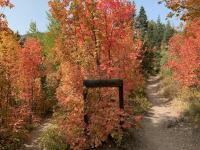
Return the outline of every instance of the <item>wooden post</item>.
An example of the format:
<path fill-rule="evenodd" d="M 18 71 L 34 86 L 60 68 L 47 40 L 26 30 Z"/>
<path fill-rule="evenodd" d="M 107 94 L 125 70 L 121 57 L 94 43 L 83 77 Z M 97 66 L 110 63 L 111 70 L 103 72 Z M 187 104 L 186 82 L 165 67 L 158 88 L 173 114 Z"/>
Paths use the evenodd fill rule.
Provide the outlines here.
<path fill-rule="evenodd" d="M 88 99 L 87 98 L 88 90 L 84 85 L 83 92 L 84 106 L 84 121 L 87 126 L 89 124 L 88 111 Z"/>
<path fill-rule="evenodd" d="M 124 102 L 123 89 L 123 81 L 121 86 L 119 86 L 119 105 L 120 109 L 124 109 Z"/>

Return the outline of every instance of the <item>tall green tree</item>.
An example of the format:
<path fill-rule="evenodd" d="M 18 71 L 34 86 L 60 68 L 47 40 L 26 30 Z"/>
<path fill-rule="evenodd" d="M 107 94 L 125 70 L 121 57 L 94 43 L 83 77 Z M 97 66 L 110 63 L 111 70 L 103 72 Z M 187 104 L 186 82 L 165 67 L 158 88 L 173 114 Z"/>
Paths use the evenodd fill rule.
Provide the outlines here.
<path fill-rule="evenodd" d="M 160 48 L 161 45 L 163 40 L 165 28 L 165 26 L 161 21 L 160 16 L 158 16 L 157 23 L 156 22 L 157 26 L 155 31 L 156 41 L 155 45 L 156 44 L 155 46 L 159 48 Z"/>
<path fill-rule="evenodd" d="M 48 21 L 49 21 L 48 30 L 50 32 L 55 35 L 53 36 L 56 36 L 60 31 L 60 26 L 58 22 L 51 14 L 47 13 Z"/>
<path fill-rule="evenodd" d="M 176 31 L 175 30 L 171 25 L 169 21 L 168 21 L 166 25 L 165 26 L 165 30 L 163 39 L 163 43 L 164 45 L 168 45 L 169 39 L 173 36 Z"/>
<path fill-rule="evenodd" d="M 47 32 L 43 34 L 43 35 L 40 39 L 41 42 L 43 46 L 43 55 L 44 55 L 50 64 L 50 61 L 53 66 L 55 66 L 52 64 L 55 64 L 55 55 L 53 50 L 51 49 L 54 47 L 55 41 L 57 37 L 59 32 L 60 32 L 60 26 L 56 19 L 52 17 L 53 16 L 48 13 L 47 12 L 47 16 L 49 21 L 48 27 L 47 25 L 48 30 Z"/>
<path fill-rule="evenodd" d="M 146 47 L 146 52 L 145 50 L 144 57 L 142 63 L 142 67 L 145 74 L 154 74 L 158 72 L 160 68 L 160 63 L 162 56 L 161 52 L 164 47 L 163 47 L 164 45 L 167 49 L 168 42 L 171 36 L 174 34 L 175 30 L 171 25 L 169 21 L 168 22 L 166 25 L 161 22 L 160 17 L 158 17 L 157 21 L 149 21 L 148 23 L 148 27 L 144 42 Z"/>
<path fill-rule="evenodd" d="M 157 32 L 156 34 L 157 30 L 156 32 L 157 28 L 157 23 L 154 21 L 152 20 L 148 22 L 148 27 L 145 39 L 146 44 L 148 48 L 149 49 L 153 49 L 155 46 L 157 42 L 157 34 L 156 36 Z"/>
<path fill-rule="evenodd" d="M 133 20 L 135 19 L 136 15 L 136 12 L 134 10 L 133 15 Z M 135 1 L 133 0 L 132 3 L 134 5 L 135 5 Z M 134 22 L 136 21 L 133 21 L 133 23 Z"/>
<path fill-rule="evenodd" d="M 37 34 L 38 32 L 38 30 L 36 22 L 34 22 L 32 21 L 29 26 L 29 29 L 28 34 Z"/>
<path fill-rule="evenodd" d="M 141 33 L 141 39 L 144 40 L 148 27 L 148 19 L 146 13 L 146 12 L 143 6 L 140 8 L 140 10 L 139 14 L 136 18 L 135 21 L 135 25 L 136 29 L 138 29 Z"/>

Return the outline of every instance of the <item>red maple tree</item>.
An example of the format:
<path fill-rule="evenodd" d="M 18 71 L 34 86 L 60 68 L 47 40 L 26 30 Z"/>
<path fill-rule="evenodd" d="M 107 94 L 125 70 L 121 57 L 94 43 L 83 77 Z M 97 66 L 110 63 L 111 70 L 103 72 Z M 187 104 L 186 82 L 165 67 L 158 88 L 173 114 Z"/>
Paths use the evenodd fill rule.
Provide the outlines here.
<path fill-rule="evenodd" d="M 173 70 L 175 78 L 183 84 L 183 85 L 188 86 L 196 86 L 200 84 L 199 76 L 200 76 L 200 26 L 200 19 L 196 19 L 186 28 L 185 33 L 181 33 L 176 35 L 171 39 L 169 44 L 170 54 L 172 59 L 168 62 L 168 66 Z"/>
<path fill-rule="evenodd" d="M 67 134 L 67 139 L 73 149 L 82 149 L 89 146 L 96 147 L 101 145 L 102 141 L 105 141 L 111 132 L 121 129 L 120 122 L 127 114 L 119 109 L 117 104 L 118 102 L 116 92 L 103 89 L 97 91 L 98 94 L 92 94 L 90 98 L 90 125 L 88 130 L 91 138 L 88 140 L 83 131 L 85 126 L 83 119 L 83 110 L 82 83 L 83 79 L 98 79 L 121 78 L 125 80 L 125 92 L 127 97 L 130 90 L 141 85 L 143 80 L 140 70 L 140 54 L 141 42 L 133 37 L 133 28 L 132 15 L 135 11 L 135 6 L 128 1 L 102 0 L 95 1 L 91 0 L 84 1 L 78 0 L 63 0 L 59 1 L 53 0 L 49 3 L 53 17 L 58 21 L 61 27 L 61 31 L 56 41 L 56 45 L 54 49 L 61 64 L 60 69 L 60 75 L 61 83 L 57 91 L 57 97 L 60 104 L 67 110 L 67 119 L 61 119 L 63 130 Z"/>
<path fill-rule="evenodd" d="M 23 78 L 23 86 L 24 90 L 23 99 L 30 100 L 28 99 L 33 99 L 34 93 L 33 95 L 34 90 L 35 80 L 40 77 L 40 66 L 42 62 L 42 58 L 41 53 L 42 49 L 40 43 L 37 39 L 29 38 L 25 40 L 25 42 L 20 54 L 21 56 L 21 66 Z"/>

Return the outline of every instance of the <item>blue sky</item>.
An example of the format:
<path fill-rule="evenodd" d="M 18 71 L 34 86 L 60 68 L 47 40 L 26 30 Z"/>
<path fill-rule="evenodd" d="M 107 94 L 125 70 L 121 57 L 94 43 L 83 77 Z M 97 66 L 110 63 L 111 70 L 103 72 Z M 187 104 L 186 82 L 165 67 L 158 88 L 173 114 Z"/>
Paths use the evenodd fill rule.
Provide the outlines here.
<path fill-rule="evenodd" d="M 164 4 L 159 4 L 157 3 L 161 0 L 134 0 L 134 1 L 136 4 L 137 14 L 139 11 L 141 6 L 144 6 L 149 20 L 157 20 L 158 16 L 160 16 L 162 22 L 166 22 L 167 21 L 166 18 L 167 14 L 171 11 L 169 9 L 164 6 Z M 180 22 L 178 18 L 172 18 L 174 19 L 169 19 L 172 24 L 172 25 L 177 26 L 178 26 Z"/>
<path fill-rule="evenodd" d="M 48 10 L 48 0 L 12 0 L 12 3 L 16 6 L 12 9 L 0 9 L 6 14 L 9 24 L 10 28 L 11 28 L 15 31 L 19 31 L 20 34 L 24 34 L 28 31 L 30 22 L 34 20 L 37 24 L 38 28 L 40 32 L 46 31 L 48 23 L 46 13 Z M 160 0 L 134 0 L 136 4 L 137 12 L 138 12 L 141 6 L 144 6 L 148 17 L 151 20 L 156 20 L 160 14 L 160 16 L 162 21 L 165 22 L 166 15 L 168 14 L 169 10 L 162 5 L 159 5 L 158 2 Z M 180 22 L 176 20 L 178 19 L 172 19 L 170 20 L 174 26 L 177 26 Z"/>

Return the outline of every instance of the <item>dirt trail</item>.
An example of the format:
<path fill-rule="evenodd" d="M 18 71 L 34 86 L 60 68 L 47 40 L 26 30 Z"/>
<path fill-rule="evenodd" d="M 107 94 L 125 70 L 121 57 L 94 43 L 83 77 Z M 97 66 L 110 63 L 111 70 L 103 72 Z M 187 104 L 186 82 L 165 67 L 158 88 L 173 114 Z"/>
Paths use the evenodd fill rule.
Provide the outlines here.
<path fill-rule="evenodd" d="M 39 126 L 34 130 L 32 131 L 30 135 L 25 144 L 23 144 L 23 146 L 18 150 L 42 150 L 39 148 L 38 141 L 38 140 L 41 134 L 45 129 L 51 125 L 50 121 L 51 123 L 51 121 L 52 120 L 48 119 L 46 120 Z"/>
<path fill-rule="evenodd" d="M 136 138 L 136 139 L 140 140 L 136 142 L 137 144 L 138 145 L 134 148 L 130 148 L 130 150 L 185 150 L 200 150 L 200 135 L 199 131 L 195 131 L 190 126 L 189 128 L 188 123 L 184 123 L 184 121 L 179 121 L 179 114 L 172 108 L 170 103 L 168 99 L 164 98 L 160 93 L 159 90 L 160 78 L 158 77 L 150 77 L 148 81 L 148 84 L 146 90 L 147 95 L 153 106 L 149 112 L 149 113 L 144 119 L 142 123 L 142 129 L 141 129 Z"/>
<path fill-rule="evenodd" d="M 200 150 L 200 133 L 199 129 L 194 129 L 188 125 L 188 123 L 184 121 L 179 121 L 179 117 L 180 114 L 176 112 L 171 105 L 169 100 L 165 98 L 161 95 L 159 91 L 161 90 L 159 86 L 160 84 L 160 77 L 150 77 L 147 86 L 146 91 L 148 98 L 153 105 L 147 116 L 145 116 L 142 122 L 142 128 L 137 131 L 133 130 L 130 131 L 130 136 L 122 147 L 116 147 L 116 145 L 108 145 L 104 147 L 100 148 L 100 150 Z M 41 133 L 44 129 L 50 125 L 48 120 L 44 123 L 34 131 L 32 132 L 31 137 L 28 141 L 20 150 L 40 150 L 38 146 L 38 138 Z"/>

